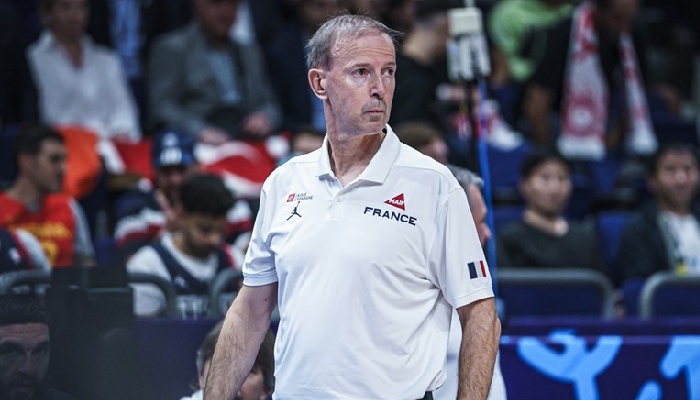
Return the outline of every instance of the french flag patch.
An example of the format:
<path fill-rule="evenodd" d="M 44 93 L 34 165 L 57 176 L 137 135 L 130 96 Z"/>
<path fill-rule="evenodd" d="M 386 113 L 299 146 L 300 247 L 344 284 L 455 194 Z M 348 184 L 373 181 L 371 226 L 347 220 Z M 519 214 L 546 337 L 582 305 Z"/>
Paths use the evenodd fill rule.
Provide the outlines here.
<path fill-rule="evenodd" d="M 470 279 L 481 278 L 487 277 L 487 274 L 485 265 L 483 260 L 479 260 L 478 266 L 476 263 L 472 262 L 468 263 L 468 267 L 470 275 Z"/>

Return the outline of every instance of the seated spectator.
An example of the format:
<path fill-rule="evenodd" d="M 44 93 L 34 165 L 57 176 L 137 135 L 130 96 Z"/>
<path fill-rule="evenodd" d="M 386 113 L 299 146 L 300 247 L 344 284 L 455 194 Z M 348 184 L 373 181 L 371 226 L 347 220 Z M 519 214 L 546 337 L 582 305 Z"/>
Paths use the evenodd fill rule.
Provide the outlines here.
<path fill-rule="evenodd" d="M 275 380 L 274 377 L 274 336 L 269 330 L 261 345 L 252 369 L 240 389 L 235 398 L 239 400 L 264 400 L 270 397 L 274 389 Z M 197 390 L 189 397 L 185 397 L 180 400 L 203 400 L 203 391 L 214 352 L 216 343 L 223 324 L 223 321 L 216 324 L 214 328 L 206 335 L 196 355 L 196 362 L 198 374 L 198 378 L 196 386 Z"/>
<path fill-rule="evenodd" d="M 610 154 L 615 155 L 626 151 L 629 155 L 643 155 L 653 153 L 656 147 L 656 139 L 650 119 L 643 78 L 645 53 L 633 24 L 637 9 L 637 0 L 589 0 L 577 7 L 572 18 L 563 21 L 549 30 L 546 39 L 547 46 L 527 88 L 524 97 L 524 111 L 527 117 L 533 140 L 542 145 L 557 143 L 560 151 L 567 157 L 588 160 L 599 160 Z M 561 112 L 558 130 L 551 122 L 551 113 Z"/>
<path fill-rule="evenodd" d="M 51 344 L 49 326 L 49 316 L 36 299 L 27 296 L 5 295 L 0 297 L 0 399 L 7 400 L 76 400 L 74 397 L 50 388 L 46 388 L 44 383 L 49 364 Z"/>
<path fill-rule="evenodd" d="M 66 163 L 66 150 L 63 137 L 50 127 L 39 124 L 23 125 L 23 129 L 16 138 L 18 176 L 13 186 L 0 195 L 0 226 L 12 229 L 22 229 L 34 235 L 40 241 L 52 267 L 62 267 L 92 265 L 94 261 L 94 253 L 89 231 L 84 214 L 79 204 L 72 198 L 61 193 Z"/>
<path fill-rule="evenodd" d="M 538 57 L 537 51 L 543 43 L 539 43 L 536 33 L 570 16 L 572 9 L 571 0 L 503 0 L 495 5 L 489 16 L 489 31 L 493 44 L 492 50 L 495 54 L 493 60 L 494 79 L 500 84 L 510 81 L 522 83 L 529 79 L 537 65 Z M 527 41 L 535 41 L 535 43 L 527 45 Z M 533 47 L 530 52 L 526 47 Z"/>
<path fill-rule="evenodd" d="M 32 235 L 24 230 L 18 229 L 14 231 L 9 231 L 4 228 L 0 228 L 0 274 L 6 272 L 28 270 L 41 270 L 48 271 L 50 267 L 48 260 L 38 240 Z"/>
<path fill-rule="evenodd" d="M 561 268 L 559 267 L 586 268 L 602 270 L 603 264 L 598 238 L 593 225 L 567 220 L 563 213 L 568 203 L 572 188 L 571 175 L 571 168 L 567 160 L 558 153 L 544 150 L 538 150 L 525 157 L 522 164 L 519 190 L 525 201 L 525 209 L 522 220 L 504 228 L 502 232 L 497 234 L 498 265 L 504 267 Z"/>
<path fill-rule="evenodd" d="M 649 164 L 647 184 L 654 198 L 644 205 L 629 221 L 623 229 L 619 244 L 619 264 L 624 274 L 624 279 L 637 278 L 646 278 L 659 271 L 674 271 L 679 274 L 700 274 L 700 206 L 695 199 L 700 183 L 700 176 L 697 151 L 694 147 L 678 144 L 671 144 L 661 147 Z"/>
<path fill-rule="evenodd" d="M 156 135 L 152 143 L 152 161 L 155 178 L 155 188 L 125 194 L 123 200 L 128 200 L 129 205 L 117 210 L 115 232 L 115 237 L 122 260 L 126 260 L 142 247 L 158 240 L 162 233 L 176 230 L 178 222 L 173 211 L 179 208 L 179 190 L 183 181 L 200 172 L 194 152 L 194 141 L 190 136 L 175 130 L 165 130 Z M 243 200 L 238 200 L 227 216 L 226 242 L 237 243 L 242 249 L 247 243 L 247 234 L 252 228 L 252 215 L 249 204 Z"/>
<path fill-rule="evenodd" d="M 234 246 L 225 246 L 226 220 L 227 211 L 234 205 L 234 198 L 221 179 L 214 175 L 196 175 L 186 180 L 179 188 L 179 204 L 173 211 L 178 221 L 178 230 L 165 234 L 155 243 L 140 249 L 127 263 L 127 270 L 160 276 L 172 282 L 178 295 L 185 296 L 207 296 L 209 285 L 218 272 L 226 268 L 238 268 L 242 260 L 242 254 Z M 160 290 L 147 284 L 139 284 L 135 286 L 135 310 L 137 315 L 146 316 L 156 315 L 165 309 L 165 300 Z"/>
<path fill-rule="evenodd" d="M 118 58 L 113 51 L 94 44 L 91 38 L 85 34 L 88 17 L 88 0 L 40 0 L 41 12 L 47 28 L 37 42 L 29 48 L 29 62 L 38 94 L 40 116 L 43 121 L 55 125 L 78 125 L 90 130 L 103 139 L 130 141 L 137 141 L 141 137 L 137 108 L 130 94 L 125 74 Z"/>
<path fill-rule="evenodd" d="M 191 24 L 156 41 L 151 49 L 149 71 L 149 109 L 152 122 L 176 127 L 202 142 L 215 145 L 221 144 L 231 139 L 250 138 L 263 138 L 276 131 L 281 121 L 281 114 L 266 74 L 260 49 L 256 45 L 235 43 L 231 38 L 229 32 L 236 19 L 237 0 L 193 0 L 195 19 Z"/>

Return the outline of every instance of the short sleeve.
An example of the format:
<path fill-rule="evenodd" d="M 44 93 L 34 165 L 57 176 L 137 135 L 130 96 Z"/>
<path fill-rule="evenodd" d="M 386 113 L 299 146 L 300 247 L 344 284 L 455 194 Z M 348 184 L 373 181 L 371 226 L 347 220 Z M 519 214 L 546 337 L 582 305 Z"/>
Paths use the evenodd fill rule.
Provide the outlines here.
<path fill-rule="evenodd" d="M 430 254 L 429 265 L 429 273 L 441 290 L 445 298 L 455 309 L 485 298 L 493 297 L 491 274 L 486 261 L 470 211 L 467 199 L 463 189 L 457 187 L 450 192 L 443 207 L 441 207 L 436 224 L 437 230 Z"/>
<path fill-rule="evenodd" d="M 269 178 L 261 191 L 260 208 L 253 229 L 250 242 L 243 265 L 244 284 L 247 286 L 262 286 L 274 283 L 278 281 L 274 256 L 270 248 L 269 236 L 272 214 L 268 208 L 273 206 L 266 201 L 268 197 L 267 193 L 271 185 Z"/>

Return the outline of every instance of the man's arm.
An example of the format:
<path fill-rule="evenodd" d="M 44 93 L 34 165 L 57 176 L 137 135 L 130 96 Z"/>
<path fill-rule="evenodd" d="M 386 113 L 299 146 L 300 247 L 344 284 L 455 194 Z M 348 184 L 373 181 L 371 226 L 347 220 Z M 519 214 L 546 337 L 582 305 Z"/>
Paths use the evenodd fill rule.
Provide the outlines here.
<path fill-rule="evenodd" d="M 501 326 L 496 313 L 495 302 L 493 298 L 487 298 L 464 306 L 457 309 L 462 327 L 462 339 L 459 360 L 459 375 L 458 400 L 487 399 L 492 379 L 493 371 L 501 333 Z"/>
<path fill-rule="evenodd" d="M 205 400 L 232 400 L 252 368 L 262 342 L 270 326 L 271 313 L 277 303 L 277 297 L 278 283 L 257 287 L 243 286 L 227 313 L 216 347 L 209 371 L 205 388 Z"/>

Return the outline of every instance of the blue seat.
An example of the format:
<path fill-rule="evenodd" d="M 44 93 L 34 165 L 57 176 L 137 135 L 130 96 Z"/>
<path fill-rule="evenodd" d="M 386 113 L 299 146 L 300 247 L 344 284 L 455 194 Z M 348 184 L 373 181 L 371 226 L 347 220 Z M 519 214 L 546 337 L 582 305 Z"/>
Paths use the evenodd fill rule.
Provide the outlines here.
<path fill-rule="evenodd" d="M 638 279 L 629 279 L 625 281 L 622 287 L 623 293 L 623 301 L 626 317 L 635 317 L 639 315 L 639 302 L 641 293 L 646 281 L 644 278 L 640 278 Z"/>
<path fill-rule="evenodd" d="M 503 229 L 509 225 L 522 219 L 522 215 L 524 211 L 524 206 L 520 205 L 516 205 L 514 206 L 497 206 L 493 207 L 492 214 L 493 221 L 494 227 L 494 233 L 499 233 Z"/>
<path fill-rule="evenodd" d="M 639 303 L 639 314 L 641 318 L 646 319 L 657 317 L 669 317 L 700 316 L 700 276 L 679 276 L 669 272 L 663 271 L 655 274 L 648 278 L 641 292 Z"/>
<path fill-rule="evenodd" d="M 525 142 L 512 149 L 506 150 L 490 145 L 487 146 L 487 153 L 489 170 L 491 181 L 491 189 L 494 202 L 512 202 L 520 199 L 517 188 L 520 176 L 520 169 L 523 158 L 531 151 L 532 147 L 530 143 Z"/>
<path fill-rule="evenodd" d="M 604 211 L 597 214 L 595 223 L 607 269 L 608 275 L 615 286 L 619 286 L 622 282 L 623 274 L 617 267 L 617 258 L 619 238 L 625 225 L 632 215 L 630 211 L 617 210 L 615 211 Z"/>
<path fill-rule="evenodd" d="M 574 268 L 549 269 L 537 268 L 500 268 L 498 275 L 499 294 L 505 304 L 505 313 L 506 317 L 519 316 L 546 316 L 550 317 L 571 316 L 585 316 L 609 318 L 614 318 L 614 290 L 606 277 L 598 271 Z"/>

